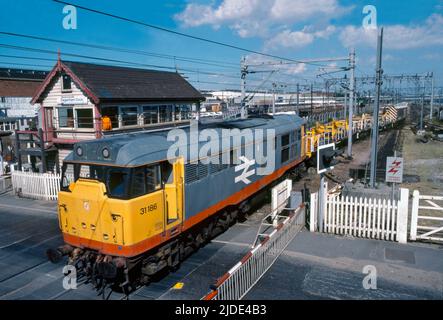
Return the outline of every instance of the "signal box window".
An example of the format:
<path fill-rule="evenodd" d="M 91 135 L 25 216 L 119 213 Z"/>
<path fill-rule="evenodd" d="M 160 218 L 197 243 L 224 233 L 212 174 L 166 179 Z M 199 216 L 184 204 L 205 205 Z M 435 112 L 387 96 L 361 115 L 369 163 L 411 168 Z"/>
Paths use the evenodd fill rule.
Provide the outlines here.
<path fill-rule="evenodd" d="M 158 117 L 159 115 L 158 106 L 144 106 L 143 109 L 144 124 L 154 124 L 158 123 Z"/>
<path fill-rule="evenodd" d="M 92 109 L 76 109 L 77 123 L 77 127 L 80 128 L 93 128 L 93 113 Z"/>
<path fill-rule="evenodd" d="M 138 113 L 138 107 L 121 107 L 121 111 L 122 125 L 125 126 L 132 126 L 137 125 Z"/>
<path fill-rule="evenodd" d="M 74 128 L 74 117 L 73 108 L 71 107 L 60 107 L 58 109 L 59 127 L 62 128 Z"/>
<path fill-rule="evenodd" d="M 62 91 L 71 91 L 71 77 L 69 75 L 63 74 L 62 77 Z"/>
<path fill-rule="evenodd" d="M 191 111 L 191 106 L 189 105 L 180 105 L 175 107 L 180 109 L 181 116 L 180 114 L 180 120 L 184 120 L 191 119 L 192 114 Z"/>
<path fill-rule="evenodd" d="M 160 122 L 163 123 L 167 122 L 171 122 L 173 118 L 172 117 L 172 105 L 160 105 L 159 108 L 159 112 Z"/>
<path fill-rule="evenodd" d="M 114 106 L 110 106 L 112 107 L 103 107 L 101 111 L 102 117 L 104 117 L 106 116 L 110 119 L 111 123 L 111 128 L 117 128 L 119 127 L 118 116 L 119 112 L 118 107 Z"/>

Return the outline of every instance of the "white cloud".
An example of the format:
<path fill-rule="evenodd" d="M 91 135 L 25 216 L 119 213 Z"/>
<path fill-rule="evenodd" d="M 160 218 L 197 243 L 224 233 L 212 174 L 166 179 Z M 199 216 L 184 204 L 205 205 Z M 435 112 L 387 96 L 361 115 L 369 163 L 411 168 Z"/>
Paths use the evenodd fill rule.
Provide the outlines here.
<path fill-rule="evenodd" d="M 396 25 L 386 26 L 384 29 L 384 47 L 388 49 L 394 49 L 398 50 L 407 49 L 418 48 L 437 45 L 443 45 L 443 16 L 439 14 L 433 14 L 425 21 L 423 25 L 411 25 L 407 26 L 403 25 Z M 345 47 L 349 47 L 362 45 L 367 46 L 376 47 L 377 39 L 377 29 L 366 29 L 362 27 L 348 26 L 340 32 L 340 39 Z"/>
<path fill-rule="evenodd" d="M 299 64 L 295 64 L 284 67 L 285 70 L 287 74 L 295 75 L 304 73 L 307 69 L 307 67 L 305 63 L 301 63 Z"/>
<path fill-rule="evenodd" d="M 314 31 L 310 31 L 308 27 L 306 27 L 300 31 L 292 31 L 287 29 L 279 33 L 275 36 L 266 42 L 265 46 L 268 50 L 274 48 L 300 48 L 308 45 L 314 42 L 317 38 L 327 39 L 335 32 L 336 28 L 332 25 L 322 30 Z"/>
<path fill-rule="evenodd" d="M 337 0 L 308 0 L 310 1 L 302 0 L 279 0 L 274 2 L 270 12 L 272 17 L 277 21 L 285 20 L 290 21 L 303 21 L 314 16 L 323 15 L 330 17 L 336 16 L 346 12 L 348 8 L 341 7 Z"/>
<path fill-rule="evenodd" d="M 336 27 L 332 25 L 329 25 L 328 27 L 323 30 L 317 31 L 313 34 L 318 38 L 328 39 L 336 30 Z"/>
<path fill-rule="evenodd" d="M 315 16 L 316 21 L 333 18 L 341 15 L 350 10 L 351 7 L 342 7 L 337 0 L 230 0 L 224 0 L 218 5 L 204 5 L 192 3 L 188 4 L 183 12 L 174 17 L 186 27 L 195 27 L 205 25 L 209 25 L 215 28 L 226 25 L 232 29 L 241 37 L 250 37 L 254 36 L 267 37 L 274 32 L 269 31 L 280 28 L 284 24 L 304 23 Z"/>
<path fill-rule="evenodd" d="M 251 17 L 255 17 L 262 16 L 265 12 L 260 0 L 224 0 L 218 7 L 214 7 L 211 5 L 203 5 L 191 3 L 187 5 L 184 11 L 176 15 L 175 17 L 178 21 L 182 22 L 185 27 L 195 27 L 205 25 L 210 25 L 218 29 L 222 24 L 227 24 L 233 29 L 242 37 L 247 37 L 255 34 L 255 31 L 260 27 L 259 20 L 255 19 L 251 19 Z"/>
<path fill-rule="evenodd" d="M 396 57 L 393 55 L 389 54 L 385 54 L 384 56 L 383 54 L 383 60 L 386 61 L 392 61 L 396 60 Z"/>
<path fill-rule="evenodd" d="M 209 5 L 192 4 L 188 4 L 184 12 L 177 15 L 176 18 L 184 23 L 184 25 L 193 27 L 207 24 L 211 25 L 218 26 L 222 23 L 229 21 L 231 22 L 240 19 L 247 17 L 253 14 L 256 9 L 259 5 L 259 0 L 226 0 L 221 3 L 219 7 L 215 8 Z"/>
<path fill-rule="evenodd" d="M 285 30 L 278 34 L 266 43 L 266 47 L 271 50 L 273 46 L 274 47 L 295 48 L 303 47 L 310 44 L 314 41 L 315 37 L 312 33 L 301 31 L 297 31 Z"/>
<path fill-rule="evenodd" d="M 442 55 L 439 53 L 427 53 L 422 56 L 422 57 L 427 60 L 438 60 L 442 59 Z"/>
<path fill-rule="evenodd" d="M 304 73 L 307 69 L 307 65 L 304 63 L 289 63 L 285 61 L 281 61 L 280 64 L 274 61 L 271 65 L 269 59 L 260 55 L 255 54 L 251 54 L 246 56 L 246 60 L 248 65 L 255 66 L 255 67 L 259 66 L 261 70 L 267 70 L 280 71 L 288 75 L 298 75 Z"/>

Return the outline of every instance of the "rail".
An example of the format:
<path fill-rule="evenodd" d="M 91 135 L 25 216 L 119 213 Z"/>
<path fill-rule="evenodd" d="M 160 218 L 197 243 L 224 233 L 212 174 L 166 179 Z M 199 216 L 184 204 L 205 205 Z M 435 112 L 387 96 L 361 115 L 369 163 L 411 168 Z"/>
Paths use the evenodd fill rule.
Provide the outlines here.
<path fill-rule="evenodd" d="M 314 154 L 319 146 L 333 142 L 340 142 L 348 137 L 349 124 L 347 120 L 334 120 L 326 123 L 318 122 L 312 123 L 312 117 L 304 117 L 310 127 L 306 132 L 305 144 L 305 148 L 307 156 L 310 157 Z M 362 115 L 353 119 L 352 124 L 352 134 L 357 135 L 369 131 L 372 127 L 372 116 L 368 114 L 362 114 Z M 396 107 L 388 107 L 384 113 L 379 116 L 379 124 L 381 128 L 385 128 L 403 119 L 398 114 Z M 325 117 L 319 117 L 321 121 Z"/>

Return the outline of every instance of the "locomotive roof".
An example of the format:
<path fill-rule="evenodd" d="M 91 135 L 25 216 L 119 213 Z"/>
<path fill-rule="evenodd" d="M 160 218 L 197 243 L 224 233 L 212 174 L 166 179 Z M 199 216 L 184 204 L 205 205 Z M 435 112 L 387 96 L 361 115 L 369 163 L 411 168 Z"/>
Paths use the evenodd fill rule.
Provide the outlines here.
<path fill-rule="evenodd" d="M 122 166 L 135 166 L 162 161 L 167 159 L 167 154 L 169 147 L 173 145 L 186 147 L 189 156 L 189 145 L 190 127 L 182 129 L 186 136 L 186 141 L 178 140 L 174 140 L 168 141 L 168 133 L 172 134 L 175 129 L 169 130 L 132 133 L 125 134 L 94 140 L 79 142 L 74 145 L 74 152 L 71 152 L 64 160 L 70 162 L 95 163 Z M 305 121 L 301 118 L 295 115 L 278 115 L 268 118 L 256 118 L 242 119 L 206 124 L 198 124 L 198 130 L 200 134 L 205 129 L 213 129 L 217 134 L 219 145 L 222 146 L 222 130 L 225 129 L 274 129 L 276 136 L 293 131 L 303 125 Z M 109 158 L 105 159 L 102 155 L 102 151 L 106 147 L 110 153 Z M 75 151 L 78 147 L 82 147 L 83 155 L 79 156 Z M 231 147 L 238 147 L 234 142 L 231 138 Z M 208 142 L 206 141 L 199 141 L 200 147 Z M 264 131 L 263 136 L 266 140 L 266 131 Z M 246 138 L 246 143 L 250 142 L 248 138 Z M 222 153 L 227 149 L 221 149 Z M 244 137 L 242 141 L 244 144 Z"/>

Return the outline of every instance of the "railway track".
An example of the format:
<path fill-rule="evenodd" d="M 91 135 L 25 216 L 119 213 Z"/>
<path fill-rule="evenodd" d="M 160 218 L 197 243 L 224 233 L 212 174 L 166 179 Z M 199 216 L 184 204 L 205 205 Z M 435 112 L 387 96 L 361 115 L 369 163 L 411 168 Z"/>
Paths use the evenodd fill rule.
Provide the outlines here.
<path fill-rule="evenodd" d="M 67 291 L 62 289 L 58 292 L 48 297 L 48 299 L 59 299 L 75 297 L 78 292 L 89 290 L 91 297 L 98 297 L 96 292 L 90 289 L 91 284 L 85 280 L 78 283 L 77 292 L 71 290 Z M 398 142 L 398 136 L 395 135 L 397 130 L 387 131 L 381 135 L 380 142 L 381 147 L 379 157 L 382 157 L 392 150 L 392 146 Z M 1 281 L 0 284 L 14 279 L 18 279 L 20 276 L 25 277 L 32 274 L 35 270 L 44 269 L 48 264 L 47 260 L 16 273 Z M 339 173 L 329 178 L 336 183 L 344 183 L 349 177 L 345 172 L 350 166 L 359 165 L 365 161 L 343 161 L 342 165 L 341 163 L 343 174 Z M 128 297 L 119 292 L 111 291 L 98 292 L 102 297 L 121 300 L 129 298 L 138 294 L 145 286 L 139 285 L 131 292 Z M 355 153 L 360 153 L 362 150 L 367 149 L 368 139 L 363 140 L 359 140 L 355 144 Z M 26 243 L 31 238 L 24 237 L 18 239 L 15 244 L 11 243 L 3 247 L 3 249 L 22 243 Z M 13 291 L 1 296 L 0 299 L 10 296 L 21 290 L 27 289 L 25 285 Z M 60 265 L 54 267 L 60 276 L 56 280 L 61 285 L 63 276 Z M 55 236 L 35 244 L 29 248 L 41 246 L 45 242 L 58 238 Z M 263 210 L 260 208 L 250 215 L 250 219 L 254 219 L 254 214 L 259 213 Z M 298 180 L 296 185 L 304 184 L 306 176 Z M 198 265 L 193 269 L 184 275 L 187 276 L 193 273 L 199 267 Z M 7 210 L 13 209 L 15 206 L 9 205 L 0 209 Z M 31 228 L 34 223 L 30 223 L 20 231 L 25 231 L 26 228 Z M 53 211 L 35 208 L 35 210 L 41 210 L 49 213 Z M 12 235 L 14 231 L 8 230 L 4 230 Z M 0 258 L 9 257 L 0 253 Z M 17 227 L 20 225 L 18 221 L 15 225 Z M 24 251 L 17 251 L 14 253 L 21 253 Z M 37 233 L 32 236 L 40 235 Z M 38 217 L 37 213 L 34 217 Z M 54 231 L 50 231 L 49 234 Z"/>

